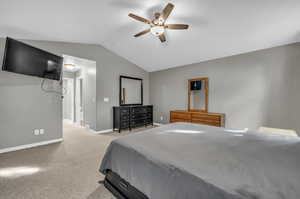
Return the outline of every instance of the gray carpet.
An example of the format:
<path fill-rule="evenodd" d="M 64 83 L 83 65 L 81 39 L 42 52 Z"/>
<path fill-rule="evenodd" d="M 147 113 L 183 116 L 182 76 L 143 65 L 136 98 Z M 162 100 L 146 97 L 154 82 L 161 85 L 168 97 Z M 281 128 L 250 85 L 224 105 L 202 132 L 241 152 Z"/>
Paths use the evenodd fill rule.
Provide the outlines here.
<path fill-rule="evenodd" d="M 97 135 L 90 132 L 84 129 L 75 127 L 71 125 L 65 124 L 64 131 L 64 142 L 10 153 L 0 154 L 0 198 L 3 199 L 112 199 L 114 198 L 103 186 L 96 183 L 104 177 L 98 171 L 99 165 L 107 147 L 112 140 L 120 136 L 128 135 L 128 131 L 121 134 L 117 133 L 112 133 Z M 143 130 L 144 129 L 136 129 L 133 133 Z"/>

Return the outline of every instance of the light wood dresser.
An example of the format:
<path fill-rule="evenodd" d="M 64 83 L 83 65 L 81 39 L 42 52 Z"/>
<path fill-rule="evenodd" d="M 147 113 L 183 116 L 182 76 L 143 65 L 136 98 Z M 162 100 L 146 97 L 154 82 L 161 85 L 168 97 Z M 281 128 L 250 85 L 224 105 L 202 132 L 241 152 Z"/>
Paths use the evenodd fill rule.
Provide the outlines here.
<path fill-rule="evenodd" d="M 171 123 L 178 122 L 185 122 L 201 124 L 206 125 L 221 127 L 225 127 L 225 114 L 215 113 L 201 112 L 197 112 L 185 110 L 173 110 L 175 111 L 170 111 L 170 121 Z"/>
<path fill-rule="evenodd" d="M 219 113 L 211 113 L 208 111 L 208 107 L 209 99 L 208 101 L 209 93 L 209 78 L 197 78 L 188 80 L 188 110 L 174 110 L 170 111 L 170 123 L 179 122 L 183 122 L 194 123 L 213 126 L 220 127 L 225 127 L 225 114 Z"/>

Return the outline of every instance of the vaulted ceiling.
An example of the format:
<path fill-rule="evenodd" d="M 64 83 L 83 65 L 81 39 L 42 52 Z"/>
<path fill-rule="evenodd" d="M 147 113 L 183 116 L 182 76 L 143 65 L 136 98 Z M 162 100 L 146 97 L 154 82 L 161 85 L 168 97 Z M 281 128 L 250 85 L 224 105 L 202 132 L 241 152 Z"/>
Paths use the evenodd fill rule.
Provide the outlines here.
<path fill-rule="evenodd" d="M 169 1 L 161 0 L 59 0 L 43 1 L 39 0 L 0 0 L 0 37 L 9 36 L 22 39 L 75 42 L 101 45 L 141 67 L 148 71 L 155 71 L 174 67 L 253 51 L 300 41 L 300 0 L 294 0 L 173 0 Z M 190 25 L 190 30 L 166 30 L 167 42 L 162 43 L 150 33 L 135 39 L 134 34 L 147 28 L 147 25 L 136 21 L 128 17 L 128 13 L 134 13 L 147 18 L 151 18 L 154 12 L 161 11 L 168 2 L 174 3 L 175 7 L 169 18 L 167 23 L 185 23 Z"/>

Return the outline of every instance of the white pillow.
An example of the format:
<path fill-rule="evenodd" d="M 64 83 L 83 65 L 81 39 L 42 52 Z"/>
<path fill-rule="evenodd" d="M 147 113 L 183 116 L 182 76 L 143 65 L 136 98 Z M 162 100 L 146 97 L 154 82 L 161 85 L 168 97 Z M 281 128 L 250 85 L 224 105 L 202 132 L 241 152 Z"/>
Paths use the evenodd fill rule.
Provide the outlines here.
<path fill-rule="evenodd" d="M 281 135 L 290 136 L 298 137 L 298 136 L 295 130 L 293 130 L 279 129 L 275 128 L 261 127 L 257 130 L 262 133 L 273 134 Z"/>

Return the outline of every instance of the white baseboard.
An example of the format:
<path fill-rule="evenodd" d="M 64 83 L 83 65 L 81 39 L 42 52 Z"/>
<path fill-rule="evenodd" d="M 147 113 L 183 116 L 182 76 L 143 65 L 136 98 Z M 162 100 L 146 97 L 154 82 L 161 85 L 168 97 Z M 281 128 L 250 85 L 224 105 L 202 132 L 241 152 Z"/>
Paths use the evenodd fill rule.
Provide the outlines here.
<path fill-rule="evenodd" d="M 92 129 L 86 128 L 88 131 L 95 134 L 96 132 L 96 131 Z"/>
<path fill-rule="evenodd" d="M 105 129 L 107 130 L 95 131 L 93 132 L 96 134 L 101 134 L 113 132 L 113 129 Z"/>
<path fill-rule="evenodd" d="M 161 123 L 153 123 L 154 125 L 159 126 L 164 125 Z"/>
<path fill-rule="evenodd" d="M 24 145 L 17 146 L 15 147 L 11 147 L 3 149 L 0 149 L 0 154 L 3 153 L 5 153 L 15 151 L 26 149 L 27 149 L 40 146 L 47 145 L 55 143 L 62 142 L 63 140 L 63 138 L 59 138 L 61 139 L 57 139 L 46 141 L 35 143 Z"/>

